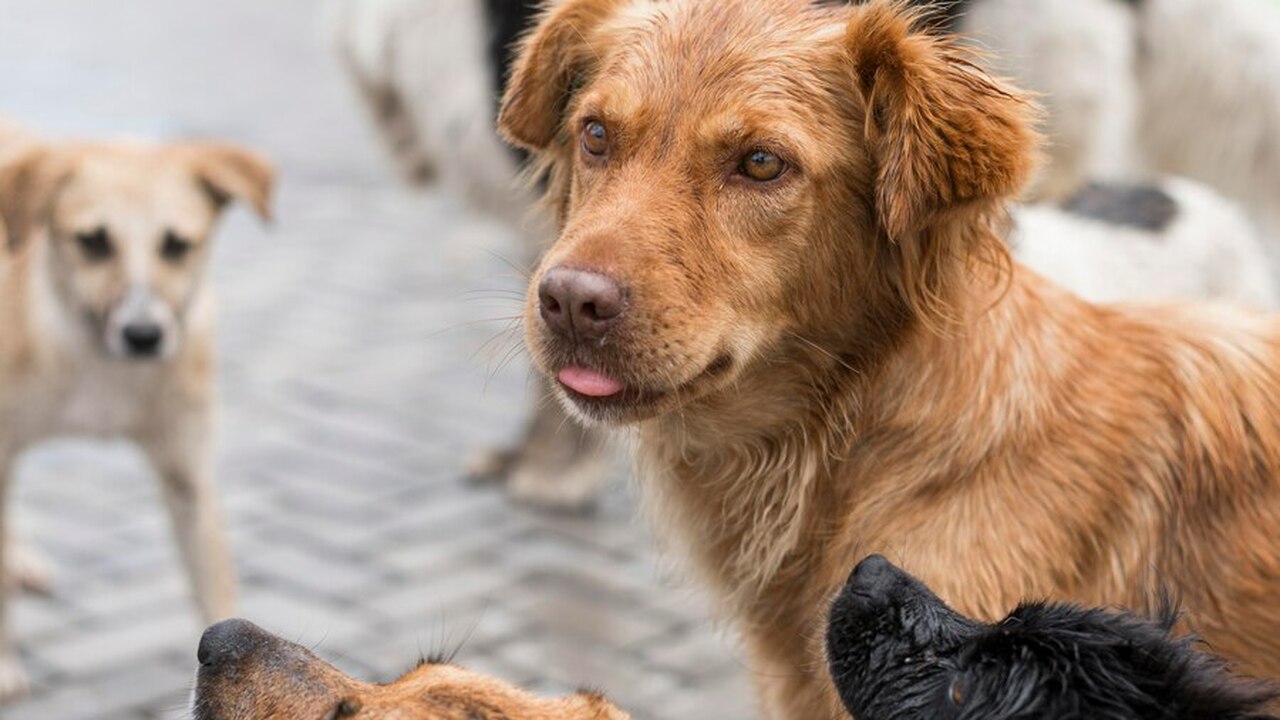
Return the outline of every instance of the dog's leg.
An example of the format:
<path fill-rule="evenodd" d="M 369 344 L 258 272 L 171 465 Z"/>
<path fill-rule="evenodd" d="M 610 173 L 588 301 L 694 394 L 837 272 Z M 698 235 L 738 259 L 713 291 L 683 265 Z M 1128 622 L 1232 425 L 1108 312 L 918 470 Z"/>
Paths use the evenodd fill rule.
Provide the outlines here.
<path fill-rule="evenodd" d="M 25 695 L 28 688 L 28 681 L 20 661 L 12 638 L 8 620 L 8 602 L 10 593 L 6 587 L 0 587 L 0 703 Z M 5 566 L 0 571 L 8 571 L 9 548 L 8 505 L 11 458 L 4 454 L 0 454 L 0 563 Z"/>
<path fill-rule="evenodd" d="M 528 421 L 524 435 L 516 446 L 484 452 L 470 467 L 472 478 L 497 480 L 505 483 L 512 497 L 521 502 L 542 507 L 579 511 L 590 507 L 596 500 L 608 475 L 612 458 L 606 433 L 602 429 L 585 427 L 568 416 L 545 382 L 540 382 L 532 417 Z"/>
<path fill-rule="evenodd" d="M 40 594 L 50 594 L 52 587 L 52 563 L 45 554 L 22 538 L 13 528 L 9 528 L 5 561 L 5 589 L 12 591 L 25 591 Z"/>
<path fill-rule="evenodd" d="M 212 471 L 212 454 L 211 449 L 212 421 L 208 412 L 197 412 L 172 421 L 153 436 L 139 440 L 161 480 L 163 497 L 168 509 L 179 546 L 203 618 L 208 624 L 233 615 L 235 600 L 235 576 Z"/>

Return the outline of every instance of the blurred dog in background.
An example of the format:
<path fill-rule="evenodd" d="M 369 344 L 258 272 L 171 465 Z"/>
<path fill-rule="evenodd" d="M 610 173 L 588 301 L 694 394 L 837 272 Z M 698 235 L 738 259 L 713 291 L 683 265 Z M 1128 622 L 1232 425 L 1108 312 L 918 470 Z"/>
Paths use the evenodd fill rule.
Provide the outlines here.
<path fill-rule="evenodd" d="M 1152 170 L 1190 175 L 1248 204 L 1256 218 L 1267 219 L 1280 184 L 1280 145 L 1280 33 L 1274 9 L 1257 0 L 915 0 L 933 14 L 936 30 L 962 32 L 993 51 L 992 64 L 1042 93 L 1047 106 L 1048 159 L 1030 196 L 1042 202 L 1018 212 L 1015 252 L 1031 266 L 1090 299 L 1157 298 L 1221 298 L 1270 308 L 1276 301 L 1275 284 L 1254 227 L 1212 188 L 1150 174 Z M 546 215 L 534 212 L 531 188 L 517 180 L 523 162 L 496 137 L 493 122 L 513 46 L 544 4 L 533 0 L 337 0 L 332 21 L 339 53 L 402 176 L 411 183 L 436 181 L 480 210 L 505 221 L 521 238 L 530 264 L 551 237 Z M 609 466 L 603 434 L 570 421 L 542 388 L 524 437 L 512 448 L 479 455 L 473 474 L 505 480 L 516 497 L 544 505 L 580 508 L 593 500 Z M 1140 196 L 1165 207 L 1158 219 L 1145 207 L 1125 206 Z"/>
<path fill-rule="evenodd" d="M 46 586 L 45 570 L 25 553 L 6 552 L 4 500 L 15 461 L 24 449 L 54 437 L 85 436 L 128 439 L 140 447 L 156 470 L 202 615 L 211 622 L 233 611 L 235 582 L 212 475 L 212 428 L 214 408 L 214 306 L 205 271 L 215 223 L 230 200 L 243 200 L 267 218 L 274 173 L 268 161 L 245 149 L 217 143 L 66 142 L 49 144 L 12 125 L 0 128 L 0 326 L 0 504 L 0 554 L 21 585 Z M 5 595 L 0 591 L 0 700 L 22 693 L 27 683 L 5 624 Z"/>
<path fill-rule="evenodd" d="M 986 624 L 966 617 L 948 607 L 928 587 L 881 556 L 868 557 L 857 566 L 831 607 L 827 635 L 827 661 L 838 691 L 851 714 L 860 720 L 1069 720 L 1080 718 L 1103 720 L 1275 720 L 1266 707 L 1280 697 L 1280 686 L 1233 676 L 1226 664 L 1190 638 L 1174 638 L 1177 610 L 1166 600 L 1151 619 L 1130 613 L 1089 609 L 1067 604 L 1030 603 L 1022 605 L 998 623 Z"/>
<path fill-rule="evenodd" d="M 598 693 L 582 692 L 561 698 L 540 698 L 497 679 L 461 668 L 441 659 L 425 660 L 394 682 L 383 685 L 364 682 L 349 677 L 300 646 L 277 637 L 244 620 L 228 620 L 210 627 L 202 638 L 196 655 L 200 665 L 192 706 L 193 720 L 274 720 L 280 718 L 305 718 L 381 720 L 628 720 L 629 716 Z"/>

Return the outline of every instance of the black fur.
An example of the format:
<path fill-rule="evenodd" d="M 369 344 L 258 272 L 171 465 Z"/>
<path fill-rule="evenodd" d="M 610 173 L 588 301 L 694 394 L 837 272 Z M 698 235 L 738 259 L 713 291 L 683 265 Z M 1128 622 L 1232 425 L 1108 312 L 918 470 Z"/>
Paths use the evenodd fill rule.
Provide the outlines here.
<path fill-rule="evenodd" d="M 1021 606 L 1001 622 L 987 626 L 952 611 L 923 584 L 878 555 L 861 562 L 832 606 L 827 639 L 829 667 L 846 708 L 859 720 L 1276 720 L 1265 707 L 1280 697 L 1276 686 L 1231 675 L 1222 661 L 1198 648 L 1193 638 L 1174 639 L 1170 633 L 1178 617 L 1170 602 L 1155 621 L 1128 613 L 1086 609 L 1071 605 L 1036 603 Z"/>
<path fill-rule="evenodd" d="M 1062 208 L 1071 213 L 1115 225 L 1131 227 L 1158 233 L 1164 231 L 1177 217 L 1179 209 L 1176 201 L 1159 187 L 1114 183 L 1092 182 L 1062 204 Z"/>
<path fill-rule="evenodd" d="M 515 57 L 516 43 L 531 26 L 536 16 L 540 3 L 535 0 L 485 0 L 485 9 L 487 21 L 491 31 L 488 57 L 493 74 L 493 87 L 496 97 L 501 97 Z"/>

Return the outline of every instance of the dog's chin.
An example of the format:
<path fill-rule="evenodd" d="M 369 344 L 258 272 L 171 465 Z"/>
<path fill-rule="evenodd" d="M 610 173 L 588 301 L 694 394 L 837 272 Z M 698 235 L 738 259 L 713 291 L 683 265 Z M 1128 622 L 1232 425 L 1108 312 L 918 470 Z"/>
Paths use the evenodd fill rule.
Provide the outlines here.
<path fill-rule="evenodd" d="M 691 403 L 707 396 L 730 382 L 735 362 L 730 355 L 724 354 L 717 357 L 693 374 L 689 380 L 675 384 L 632 380 L 618 383 L 620 387 L 616 392 L 605 394 L 581 392 L 563 379 L 565 369 L 578 365 L 566 363 L 538 363 L 553 381 L 557 394 L 570 412 L 587 425 L 620 426 L 638 423 L 678 411 Z"/>

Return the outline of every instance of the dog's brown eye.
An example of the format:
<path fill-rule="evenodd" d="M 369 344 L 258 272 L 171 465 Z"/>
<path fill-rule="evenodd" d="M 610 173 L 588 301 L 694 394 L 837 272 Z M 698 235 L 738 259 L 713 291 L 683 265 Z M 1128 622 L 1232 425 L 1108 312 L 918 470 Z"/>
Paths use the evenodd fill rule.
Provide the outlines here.
<path fill-rule="evenodd" d="M 744 156 L 740 169 L 741 174 L 757 182 L 766 182 L 776 179 L 781 176 L 786 169 L 786 163 L 776 155 L 764 150 L 755 150 Z"/>
<path fill-rule="evenodd" d="M 965 699 L 964 694 L 964 690 L 959 678 L 953 680 L 949 689 L 949 698 L 954 705 L 962 705 Z"/>
<path fill-rule="evenodd" d="M 583 131 L 583 138 L 582 142 L 584 150 L 589 154 L 595 156 L 602 156 L 608 151 L 609 145 L 609 139 L 608 132 L 604 125 L 597 121 L 593 121 L 586 124 Z"/>
<path fill-rule="evenodd" d="M 330 714 L 326 718 L 326 720 L 342 720 L 353 717 L 361 711 L 362 707 L 361 703 L 357 700 L 352 698 L 347 698 L 340 701 Z"/>
<path fill-rule="evenodd" d="M 105 228 L 100 227 L 94 230 L 76 235 L 76 241 L 84 255 L 91 261 L 100 261 L 110 258 L 113 253 L 113 247 L 109 236 Z"/>
<path fill-rule="evenodd" d="M 185 258 L 193 246 L 190 242 L 172 232 L 167 232 L 164 237 L 161 249 L 161 254 L 163 258 L 171 262 L 178 262 Z"/>

